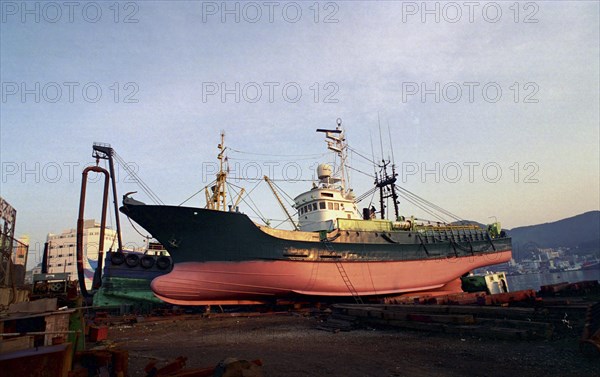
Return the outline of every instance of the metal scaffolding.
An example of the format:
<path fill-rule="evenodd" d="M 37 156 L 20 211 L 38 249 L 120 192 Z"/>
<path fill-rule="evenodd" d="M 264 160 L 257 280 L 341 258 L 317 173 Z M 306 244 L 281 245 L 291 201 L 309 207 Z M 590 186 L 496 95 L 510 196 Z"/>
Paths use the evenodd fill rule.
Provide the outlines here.
<path fill-rule="evenodd" d="M 11 274 L 12 260 L 14 233 L 16 218 L 16 210 L 0 196 L 0 219 L 1 225 L 0 232 L 0 286 L 12 286 Z"/>

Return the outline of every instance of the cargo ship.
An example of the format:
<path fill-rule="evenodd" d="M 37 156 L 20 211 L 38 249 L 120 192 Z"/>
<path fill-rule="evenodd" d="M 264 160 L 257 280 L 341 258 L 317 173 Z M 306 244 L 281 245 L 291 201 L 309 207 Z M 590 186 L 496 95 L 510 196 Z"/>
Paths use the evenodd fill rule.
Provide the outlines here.
<path fill-rule="evenodd" d="M 468 224 L 455 225 L 399 216 L 395 168 L 391 164 L 392 174 L 386 173 L 391 163 L 382 160 L 381 171 L 376 174 L 373 192 L 379 191 L 380 208 L 358 208 L 359 201 L 346 184 L 346 160 L 348 145 L 340 119 L 334 129 L 317 129 L 324 134 L 328 149 L 336 155 L 336 170 L 327 164 L 318 165 L 317 179 L 309 190 L 295 197 L 293 207 L 297 211 L 292 230 L 277 229 L 255 223 L 234 204 L 227 206 L 226 183 L 227 175 L 224 140 L 222 135 L 218 158 L 221 165 L 214 184 L 206 189 L 207 204 L 205 208 L 164 205 L 148 205 L 125 194 L 120 211 L 140 225 L 165 247 L 173 259 L 174 265 L 172 271 L 153 280 L 151 287 L 156 296 L 166 302 L 179 305 L 260 304 L 297 296 L 354 298 L 358 302 L 370 298 L 416 292 L 446 290 L 460 284 L 460 277 L 477 268 L 509 261 L 511 257 L 511 240 L 496 222 L 485 228 Z M 392 219 L 387 218 L 384 203 L 391 198 L 395 211 Z"/>

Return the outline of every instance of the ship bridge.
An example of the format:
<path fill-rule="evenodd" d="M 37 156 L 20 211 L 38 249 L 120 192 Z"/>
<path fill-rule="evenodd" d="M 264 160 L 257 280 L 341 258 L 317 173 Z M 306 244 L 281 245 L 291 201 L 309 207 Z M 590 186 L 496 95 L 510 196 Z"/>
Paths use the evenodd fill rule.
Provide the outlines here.
<path fill-rule="evenodd" d="M 356 206 L 355 201 L 355 196 L 352 190 L 345 192 L 339 178 L 332 177 L 332 168 L 327 164 L 320 164 L 317 169 L 319 184 L 314 186 L 311 190 L 298 195 L 294 200 L 294 207 L 298 210 L 299 229 L 303 231 L 330 231 L 337 228 L 337 218 L 350 219 L 362 219 Z"/>

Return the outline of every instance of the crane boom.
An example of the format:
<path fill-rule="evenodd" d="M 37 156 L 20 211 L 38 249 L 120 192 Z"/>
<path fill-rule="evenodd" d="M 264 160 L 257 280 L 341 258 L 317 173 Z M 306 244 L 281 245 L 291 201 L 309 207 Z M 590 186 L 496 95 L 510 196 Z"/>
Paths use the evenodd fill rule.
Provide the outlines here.
<path fill-rule="evenodd" d="M 277 192 L 274 187 L 270 179 L 266 176 L 264 176 L 264 179 L 267 183 L 272 191 L 278 202 L 290 221 L 293 225 L 295 230 L 299 230 L 297 224 L 293 221 L 292 217 L 283 203 Z"/>

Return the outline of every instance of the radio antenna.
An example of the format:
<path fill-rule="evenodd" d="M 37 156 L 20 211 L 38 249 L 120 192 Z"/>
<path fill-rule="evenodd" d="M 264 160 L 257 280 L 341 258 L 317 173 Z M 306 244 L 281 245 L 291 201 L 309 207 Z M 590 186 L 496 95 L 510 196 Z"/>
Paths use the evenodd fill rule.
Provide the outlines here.
<path fill-rule="evenodd" d="M 382 135 L 381 131 L 380 116 L 378 111 L 378 124 L 379 128 L 380 144 L 381 151 L 382 163 L 384 163 L 385 162 L 383 152 L 383 148 Z"/>
<path fill-rule="evenodd" d="M 389 122 L 389 120 L 387 121 L 388 129 L 388 134 L 390 145 L 392 157 L 392 163 L 395 164 L 394 151 L 392 142 L 391 133 Z"/>

